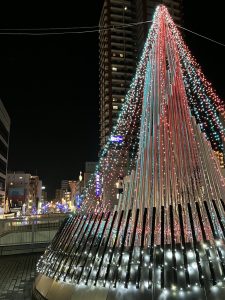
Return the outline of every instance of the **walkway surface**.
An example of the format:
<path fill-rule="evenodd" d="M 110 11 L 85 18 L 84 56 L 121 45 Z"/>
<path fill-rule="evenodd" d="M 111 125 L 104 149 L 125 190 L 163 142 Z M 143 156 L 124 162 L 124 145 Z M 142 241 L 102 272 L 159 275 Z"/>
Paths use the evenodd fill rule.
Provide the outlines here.
<path fill-rule="evenodd" d="M 34 279 L 36 275 L 36 264 L 41 254 L 39 253 L 33 253 L 31 254 L 27 254 L 4 256 L 0 256 L 0 300 L 32 300 L 32 287 Z"/>

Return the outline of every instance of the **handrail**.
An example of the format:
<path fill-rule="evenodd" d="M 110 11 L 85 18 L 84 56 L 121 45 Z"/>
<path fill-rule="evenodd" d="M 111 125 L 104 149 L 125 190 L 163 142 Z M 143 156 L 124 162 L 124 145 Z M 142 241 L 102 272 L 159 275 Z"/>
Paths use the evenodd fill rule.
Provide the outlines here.
<path fill-rule="evenodd" d="M 62 215 L 53 215 L 21 218 L 3 219 L 0 220 L 0 246 L 4 246 L 9 245 L 7 246 L 18 244 L 16 245 L 28 244 L 49 243 L 52 239 L 55 233 L 60 226 L 63 221 L 69 215 L 66 214 Z"/>

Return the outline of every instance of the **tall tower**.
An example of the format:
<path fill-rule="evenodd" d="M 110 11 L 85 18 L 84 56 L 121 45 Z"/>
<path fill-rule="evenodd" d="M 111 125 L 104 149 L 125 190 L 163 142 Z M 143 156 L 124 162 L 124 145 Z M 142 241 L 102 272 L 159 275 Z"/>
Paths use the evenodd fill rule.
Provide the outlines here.
<path fill-rule="evenodd" d="M 99 23 L 100 27 L 106 29 L 100 31 L 99 40 L 100 53 L 99 54 L 99 70 L 100 92 L 100 144 L 101 148 L 105 145 L 113 126 L 116 124 L 116 120 L 121 107 L 124 101 L 125 95 L 129 86 L 135 68 L 136 54 L 136 50 L 135 27 L 127 27 L 124 25 L 134 22 L 135 18 L 134 1 L 120 0 L 105 0 L 103 6 Z M 106 28 L 111 28 L 115 25 L 115 29 L 107 30 Z"/>
<path fill-rule="evenodd" d="M 99 38 L 100 54 L 99 76 L 100 84 L 100 148 L 103 149 L 107 142 L 114 126 L 115 126 L 121 107 L 125 100 L 125 96 L 128 90 L 135 70 L 137 45 L 136 47 L 136 28 L 132 26 L 125 26 L 136 21 L 135 9 L 135 2 L 132 0 L 105 0 L 103 6 L 100 19 L 100 27 L 107 30 L 101 30 Z M 112 203 L 117 204 L 116 193 L 113 189 L 114 185 L 110 186 L 104 182 L 103 187 L 104 191 L 103 198 L 108 200 Z M 121 170 L 125 168 L 124 164 L 118 163 L 117 170 L 115 177 L 119 177 L 122 171 Z M 124 153 L 122 154 L 125 156 L 128 154 Z"/>

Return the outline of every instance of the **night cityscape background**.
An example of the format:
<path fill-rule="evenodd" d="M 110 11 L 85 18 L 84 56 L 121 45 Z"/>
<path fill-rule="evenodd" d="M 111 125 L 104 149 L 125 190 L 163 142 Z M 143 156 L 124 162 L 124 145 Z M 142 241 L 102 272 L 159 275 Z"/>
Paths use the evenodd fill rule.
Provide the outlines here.
<path fill-rule="evenodd" d="M 9 300 L 51 300 L 72 299 L 125 300 L 165 299 L 217 300 L 224 299 L 225 273 L 225 140 L 224 136 L 225 116 L 225 102 L 224 75 L 225 65 L 224 12 L 219 1 L 207 2 L 188 0 L 100 0 L 74 2 L 72 6 L 55 4 L 51 6 L 36 4 L 0 7 L 0 248 L 0 299 Z M 148 39 L 146 22 L 155 11 L 155 17 Z M 182 34 L 184 43 L 177 32 L 177 28 Z M 144 43 L 144 54 L 139 62 Z M 197 65 L 191 55 L 196 57 Z"/>
<path fill-rule="evenodd" d="M 71 34 L 51 36 L 13 36 L 1 35 L 0 64 L 1 68 L 0 87 L 0 96 L 11 118 L 11 125 L 8 170 L 24 170 L 40 176 L 47 187 L 49 197 L 53 199 L 56 188 L 62 179 L 78 178 L 79 172 L 84 169 L 84 161 L 96 161 L 99 149 L 99 113 L 98 32 L 83 34 Z M 11 14 L 10 8 L 3 10 L 0 22 L 0 28 L 27 28 L 93 26 L 98 25 L 102 1 L 89 1 L 88 5 L 84 2 L 77 3 L 75 9 L 55 7 L 53 14 L 47 6 L 46 10 L 41 7 L 29 7 L 26 11 L 18 5 L 16 15 Z M 190 49 L 202 67 L 205 74 L 221 97 L 225 96 L 224 91 L 223 72 L 225 64 L 224 51 L 223 47 L 190 33 L 185 32 L 185 40 Z M 222 12 L 218 5 L 214 5 L 192 1 L 184 1 L 184 27 L 223 43 L 222 29 L 225 23 Z"/>

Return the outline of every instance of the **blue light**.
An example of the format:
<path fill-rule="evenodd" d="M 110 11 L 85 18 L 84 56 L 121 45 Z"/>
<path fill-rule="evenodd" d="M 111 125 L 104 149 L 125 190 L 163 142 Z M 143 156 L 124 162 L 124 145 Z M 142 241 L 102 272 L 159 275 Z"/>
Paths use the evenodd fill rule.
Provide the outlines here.
<path fill-rule="evenodd" d="M 111 136 L 110 139 L 111 143 L 112 142 L 122 143 L 123 139 L 123 137 L 121 136 Z"/>
<path fill-rule="evenodd" d="M 96 175 L 96 195 L 98 198 L 101 194 L 101 186 L 100 179 L 100 175 L 98 172 Z"/>
<path fill-rule="evenodd" d="M 83 201 L 82 195 L 78 195 L 80 194 L 76 195 L 76 207 L 79 208 L 80 208 Z"/>

